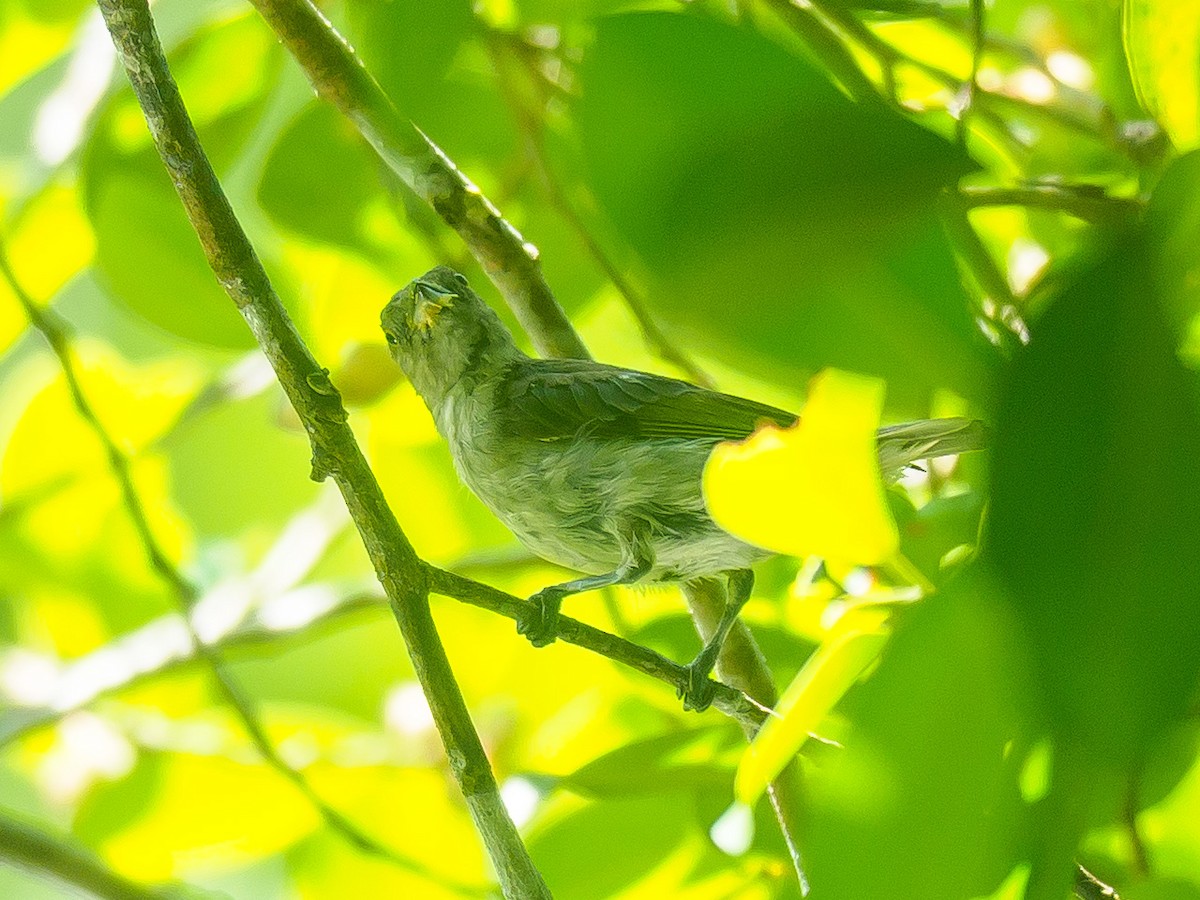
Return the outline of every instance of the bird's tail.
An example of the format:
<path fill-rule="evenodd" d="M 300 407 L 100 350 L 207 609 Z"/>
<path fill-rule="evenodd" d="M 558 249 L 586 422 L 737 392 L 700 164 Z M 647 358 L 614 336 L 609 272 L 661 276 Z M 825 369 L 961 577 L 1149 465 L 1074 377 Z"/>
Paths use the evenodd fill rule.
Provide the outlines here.
<path fill-rule="evenodd" d="M 921 460 L 984 449 L 988 442 L 988 431 L 983 422 L 965 417 L 922 420 L 882 428 L 876 433 L 881 470 L 885 478 L 898 478 L 905 468 Z"/>

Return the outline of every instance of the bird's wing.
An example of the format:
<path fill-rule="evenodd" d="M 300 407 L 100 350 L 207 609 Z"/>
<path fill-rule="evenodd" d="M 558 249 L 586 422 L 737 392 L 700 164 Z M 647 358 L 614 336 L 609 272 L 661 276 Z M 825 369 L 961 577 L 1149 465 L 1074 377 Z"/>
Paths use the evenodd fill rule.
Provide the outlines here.
<path fill-rule="evenodd" d="M 794 414 L 760 403 L 700 388 L 680 380 L 578 360 L 536 360 L 522 363 L 507 372 L 500 388 L 499 406 L 505 419 L 503 425 L 509 432 L 537 440 L 559 440 L 583 434 L 598 438 L 618 437 L 671 438 L 716 441 L 744 439 L 765 422 L 787 427 L 797 420 Z"/>

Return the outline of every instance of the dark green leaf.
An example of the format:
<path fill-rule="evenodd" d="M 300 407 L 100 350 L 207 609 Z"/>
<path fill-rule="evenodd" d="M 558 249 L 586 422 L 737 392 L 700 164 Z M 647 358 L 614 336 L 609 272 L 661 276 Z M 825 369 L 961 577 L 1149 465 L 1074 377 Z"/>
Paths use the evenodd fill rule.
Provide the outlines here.
<path fill-rule="evenodd" d="M 1185 711 L 1200 672 L 1200 612 L 1195 548 L 1200 545 L 1200 428 L 1195 380 L 1176 358 L 1174 336 L 1162 312 L 1150 250 L 1143 235 L 1129 235 L 1063 288 L 1032 331 L 1032 342 L 1015 361 L 996 423 L 991 522 L 991 552 L 1028 635 L 1051 710 L 1051 726 L 1062 739 L 1080 743 L 1102 758 L 1121 763 L 1143 755 L 1158 734 Z"/>
<path fill-rule="evenodd" d="M 959 900 L 991 893 L 1016 862 L 1022 817 L 1015 768 L 1005 751 L 1019 731 L 1022 659 L 1010 618 L 984 580 L 971 577 L 924 601 L 904 617 L 875 674 L 847 698 L 846 710 L 854 725 L 841 748 L 824 748 L 813 773 L 813 826 L 809 850 L 812 880 L 824 896 L 844 898 L 902 897 L 923 900 Z"/>
<path fill-rule="evenodd" d="M 940 385 L 974 397 L 984 391 L 991 352 L 984 344 L 961 286 L 950 246 L 934 215 L 938 193 L 973 166 L 952 145 L 879 104 L 855 104 L 843 96 L 819 70 L 750 29 L 683 14 L 647 13 L 604 18 L 582 67 L 578 122 L 598 199 L 656 279 L 650 297 L 659 313 L 706 347 L 741 362 L 757 358 L 760 369 L 781 380 L 831 364 L 888 378 L 891 401 L 901 403 Z"/>

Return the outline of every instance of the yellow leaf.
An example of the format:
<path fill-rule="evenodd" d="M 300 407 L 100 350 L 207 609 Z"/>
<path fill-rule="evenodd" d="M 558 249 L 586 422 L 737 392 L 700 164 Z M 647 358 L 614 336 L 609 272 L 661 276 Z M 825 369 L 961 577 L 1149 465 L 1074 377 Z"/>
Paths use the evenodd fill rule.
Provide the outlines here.
<path fill-rule="evenodd" d="M 81 208 L 79 195 L 73 186 L 58 184 L 45 188 L 21 211 L 19 220 L 8 241 L 7 251 L 9 260 L 25 290 L 38 302 L 47 302 L 73 277 L 91 262 L 94 252 L 94 236 Z"/>
<path fill-rule="evenodd" d="M 73 29 L 73 22 L 46 22 L 27 16 L 22 10 L 14 9 L 9 15 L 1 16 L 4 28 L 0 28 L 0 96 L 4 95 L 15 85 L 43 66 L 65 50 L 69 43 Z"/>
<path fill-rule="evenodd" d="M 898 532 L 886 503 L 877 457 L 875 433 L 879 423 L 885 387 L 880 380 L 830 369 L 815 377 L 801 421 L 789 429 L 766 426 L 742 443 L 723 443 L 715 449 L 704 472 L 704 493 L 710 514 L 722 528 L 754 545 L 797 556 L 817 555 L 835 562 L 872 565 L 891 559 L 898 546 Z"/>
<path fill-rule="evenodd" d="M 1195 50 L 1200 36 L 1200 0 L 1126 0 L 1124 18 L 1125 42 L 1135 87 L 1146 108 L 1159 119 L 1178 149 L 1185 150 L 1195 146 L 1200 137 L 1200 58 Z"/>
<path fill-rule="evenodd" d="M 94 237 L 80 207 L 78 195 L 74 188 L 61 185 L 51 185 L 42 191 L 26 205 L 5 237 L 5 254 L 21 288 L 38 304 L 48 303 L 66 283 L 90 263 L 94 252 Z M 27 317 L 8 280 L 0 277 L 0 352 L 4 351 L 27 327 Z"/>
<path fill-rule="evenodd" d="M 849 611 L 832 630 L 829 637 L 809 659 L 786 690 L 778 705 L 778 715 L 768 719 L 743 757 L 735 778 L 735 796 L 743 803 L 752 804 L 793 757 L 829 712 L 877 658 L 888 638 L 887 611 L 873 606 Z"/>

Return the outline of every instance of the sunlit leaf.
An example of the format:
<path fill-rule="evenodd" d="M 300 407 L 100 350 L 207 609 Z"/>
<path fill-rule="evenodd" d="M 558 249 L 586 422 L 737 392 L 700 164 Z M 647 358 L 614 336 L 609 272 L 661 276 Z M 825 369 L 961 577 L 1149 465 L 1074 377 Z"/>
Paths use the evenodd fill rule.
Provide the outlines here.
<path fill-rule="evenodd" d="M 90 6 L 85 0 L 60 0 L 56 3 L 30 2 L 26 0 L 9 0 L 0 10 L 0 97 L 16 83 L 61 53 L 66 49 L 82 12 Z"/>
<path fill-rule="evenodd" d="M 1125 44 L 1135 85 L 1142 100 L 1150 111 L 1157 116 L 1177 146 L 1182 149 L 1192 149 L 1200 138 L 1200 56 L 1196 53 L 1200 38 L 1200 3 L 1195 0 L 1124 0 Z"/>
<path fill-rule="evenodd" d="M 885 503 L 874 437 L 883 405 L 884 385 L 878 380 L 832 370 L 814 379 L 800 422 L 788 429 L 766 426 L 742 444 L 721 444 L 709 459 L 704 478 L 705 499 L 711 514 L 723 528 L 758 546 L 799 556 L 814 555 L 848 563 L 875 564 L 890 559 L 899 544 L 896 526 Z"/>
<path fill-rule="evenodd" d="M 739 765 L 735 785 L 737 796 L 741 802 L 749 804 L 757 800 L 813 733 L 817 732 L 822 720 L 878 657 L 888 639 L 888 631 L 884 624 L 888 616 L 875 608 L 848 612 L 843 616 L 793 680 L 777 704 L 776 716 L 768 718 Z"/>
<path fill-rule="evenodd" d="M 22 209 L 22 215 L 4 232 L 5 254 L 21 287 L 35 303 L 48 303 L 68 280 L 79 272 L 91 259 L 94 248 L 92 233 L 79 207 L 76 191 L 64 185 L 50 185 Z M 0 354 L 27 325 L 27 318 L 7 279 L 0 278 Z"/>
<path fill-rule="evenodd" d="M 175 753 L 145 754 L 134 773 L 123 781 L 97 789 L 82 809 L 74 827 L 81 838 L 101 852 L 115 869 L 136 879 L 159 880 L 187 877 L 201 871 L 245 865 L 284 849 L 316 829 L 320 820 L 310 804 L 287 782 L 262 764 L 249 764 L 214 755 Z"/>
<path fill-rule="evenodd" d="M 143 544 L 133 526 L 120 488 L 110 471 L 107 453 L 90 427 L 77 414 L 62 376 L 57 374 L 25 409 L 0 460 L 0 493 L 21 503 L 21 515 L 10 522 L 9 540 L 16 557 L 0 563 L 0 573 L 13 566 L 4 579 L 10 586 L 47 579 L 56 589 L 94 597 L 115 627 L 139 622 L 145 617 L 150 596 L 159 604 L 164 582 L 149 566 Z M 190 531 L 169 500 L 170 481 L 163 458 L 154 453 L 139 454 L 168 428 L 200 383 L 195 366 L 179 359 L 142 366 L 131 366 L 101 345 L 85 345 L 80 348 L 79 369 L 82 387 L 102 423 L 125 453 L 131 456 L 131 475 L 146 516 L 165 553 L 174 558 L 182 556 L 191 539 Z"/>

